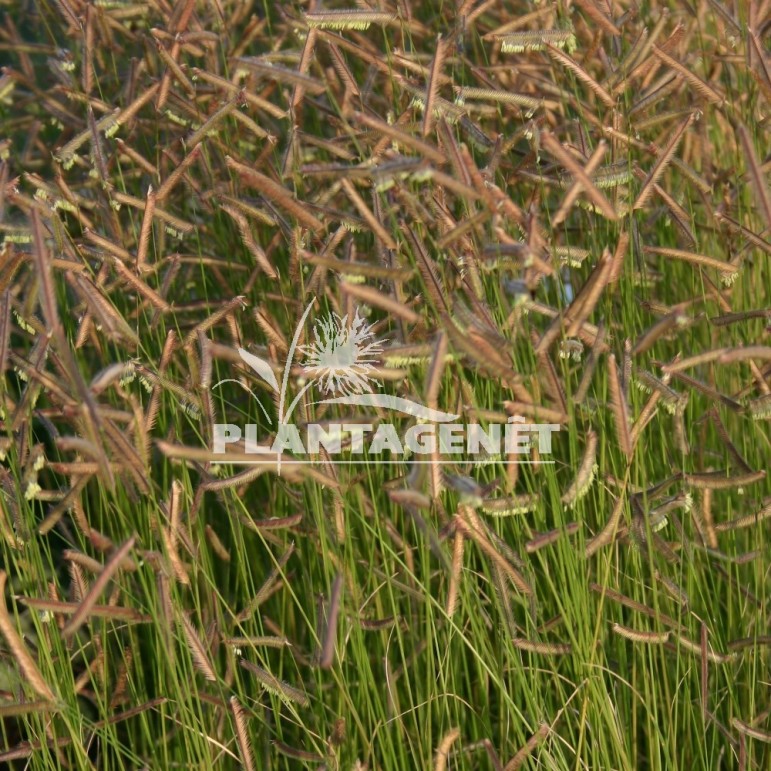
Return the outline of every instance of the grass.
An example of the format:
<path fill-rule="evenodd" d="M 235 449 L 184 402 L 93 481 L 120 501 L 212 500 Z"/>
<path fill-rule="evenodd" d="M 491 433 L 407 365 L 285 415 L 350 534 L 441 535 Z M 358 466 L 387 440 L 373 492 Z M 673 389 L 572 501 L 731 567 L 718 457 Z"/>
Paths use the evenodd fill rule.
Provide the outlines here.
<path fill-rule="evenodd" d="M 0 362 L 3 371 L 0 500 L 4 606 L 0 606 L 0 761 L 10 768 L 647 769 L 760 769 L 769 767 L 769 482 L 770 316 L 768 1 L 729 8 L 716 3 L 436 4 L 387 3 L 338 16 L 301 4 L 65 2 L 3 10 L 0 45 L 8 65 L 0 78 Z M 489 425 L 513 415 L 562 424 L 547 464 L 460 461 L 423 473 L 373 455 L 339 466 L 320 456 L 314 466 L 216 464 L 211 457 L 213 423 L 257 424 L 259 441 L 270 441 L 279 407 L 271 386 L 240 359 L 239 347 L 260 358 L 281 383 L 292 334 L 310 302 L 301 343 L 331 311 L 351 321 L 359 309 L 387 347 L 376 363 L 383 391 Z M 401 436 L 416 420 L 379 409 L 315 404 L 317 389 L 298 402 L 297 424 L 334 419 L 394 421 Z M 291 402 L 306 375 L 295 358 L 287 379 Z M 529 510 L 495 517 L 494 507 Z"/>

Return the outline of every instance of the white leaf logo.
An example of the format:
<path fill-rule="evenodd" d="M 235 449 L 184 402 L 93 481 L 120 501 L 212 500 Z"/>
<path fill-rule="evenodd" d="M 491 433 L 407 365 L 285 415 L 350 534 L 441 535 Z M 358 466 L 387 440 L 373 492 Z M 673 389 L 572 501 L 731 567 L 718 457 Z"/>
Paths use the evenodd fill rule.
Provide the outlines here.
<path fill-rule="evenodd" d="M 277 392 L 279 392 L 279 387 L 272 369 L 268 362 L 250 353 L 243 348 L 239 348 L 238 351 L 243 361 L 247 364 L 264 380 Z"/>

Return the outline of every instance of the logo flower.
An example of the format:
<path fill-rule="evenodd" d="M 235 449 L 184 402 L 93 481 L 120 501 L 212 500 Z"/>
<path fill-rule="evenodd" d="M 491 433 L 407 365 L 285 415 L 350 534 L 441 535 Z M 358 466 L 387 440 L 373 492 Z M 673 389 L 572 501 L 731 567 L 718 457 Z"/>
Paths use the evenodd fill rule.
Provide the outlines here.
<path fill-rule="evenodd" d="M 373 386 L 380 384 L 371 375 L 377 362 L 377 356 L 383 351 L 382 342 L 374 339 L 373 324 L 368 324 L 357 311 L 352 321 L 348 324 L 348 315 L 341 317 L 336 314 L 318 320 L 313 330 L 313 342 L 299 347 L 305 357 L 303 369 L 308 378 L 314 380 L 322 391 L 328 394 L 338 393 L 344 395 L 371 392 Z"/>

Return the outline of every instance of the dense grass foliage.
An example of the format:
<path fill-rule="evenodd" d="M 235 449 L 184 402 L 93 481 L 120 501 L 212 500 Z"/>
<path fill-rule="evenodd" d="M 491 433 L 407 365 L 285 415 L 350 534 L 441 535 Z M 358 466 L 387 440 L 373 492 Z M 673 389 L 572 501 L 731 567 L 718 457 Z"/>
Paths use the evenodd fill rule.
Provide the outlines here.
<path fill-rule="evenodd" d="M 771 761 L 769 570 L 771 366 L 771 248 L 769 3 L 669 2 L 383 2 L 340 11 L 297 3 L 45 0 L 34 4 L 4 4 L 0 24 L 0 321 L 1 761 L 15 768 L 542 769 L 763 769 Z M 335 313 L 344 337 L 365 320 L 385 347 L 371 355 L 376 392 L 416 401 L 488 427 L 515 417 L 561 425 L 549 455 L 430 457 L 432 464 L 383 463 L 387 455 L 316 454 L 312 464 L 292 464 L 290 454 L 239 466 L 247 446 L 233 442 L 224 463 L 211 454 L 214 423 L 254 424 L 267 445 L 294 398 L 293 425 L 330 421 L 392 422 L 402 435 L 417 419 L 379 406 L 321 405 L 322 381 L 310 379 L 292 342 L 312 352 L 315 325 Z M 334 376 L 317 347 L 318 376 Z M 285 403 L 270 385 L 286 383 Z"/>

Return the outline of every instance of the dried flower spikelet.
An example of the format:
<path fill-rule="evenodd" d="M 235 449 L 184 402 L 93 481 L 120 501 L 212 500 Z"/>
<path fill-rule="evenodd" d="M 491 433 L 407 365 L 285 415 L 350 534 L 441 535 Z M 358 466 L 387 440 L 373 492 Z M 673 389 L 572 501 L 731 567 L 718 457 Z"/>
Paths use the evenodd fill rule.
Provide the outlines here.
<path fill-rule="evenodd" d="M 32 243 L 32 235 L 28 232 L 18 231 L 16 232 L 6 232 L 3 242 L 3 246 L 7 243 L 27 244 Z"/>
<path fill-rule="evenodd" d="M 658 517 L 654 522 L 653 519 L 650 523 L 651 531 L 655 533 L 665 528 L 668 524 L 668 518 L 665 514 Z"/>
<path fill-rule="evenodd" d="M 587 442 L 576 476 L 568 488 L 561 497 L 561 501 L 566 509 L 572 509 L 579 500 L 586 495 L 599 469 L 596 461 L 598 441 L 596 432 L 588 431 Z"/>
<path fill-rule="evenodd" d="M 652 388 L 641 380 L 637 378 L 633 378 L 633 382 L 636 388 L 642 393 L 648 395 L 652 394 Z"/>
<path fill-rule="evenodd" d="M 619 168 L 616 164 L 597 171 L 591 175 L 591 179 L 594 185 L 599 189 L 604 189 L 617 187 L 625 184 L 632 180 L 633 176 L 633 172 L 628 166 L 624 168 Z M 567 189 L 571 187 L 576 181 L 572 174 L 562 174 L 558 181 L 560 188 Z"/>
<path fill-rule="evenodd" d="M 123 388 L 133 382 L 136 378 L 136 366 L 134 362 L 128 362 L 125 366 L 123 374 L 119 381 L 119 385 Z"/>
<path fill-rule="evenodd" d="M 424 364 L 431 358 L 427 355 L 425 356 L 415 355 L 386 355 L 383 356 L 384 365 L 390 368 L 403 368 L 413 365 Z"/>
<path fill-rule="evenodd" d="M 434 116 L 439 119 L 443 118 L 450 124 L 456 124 L 464 113 L 458 106 L 446 100 L 437 98 L 434 103 L 433 112 Z M 409 106 L 416 109 L 422 113 L 425 109 L 425 97 L 421 94 L 415 94 L 412 99 Z"/>
<path fill-rule="evenodd" d="M 421 96 L 415 95 L 412 99 L 409 105 L 411 108 L 415 108 L 422 112 L 425 108 L 425 99 Z"/>
<path fill-rule="evenodd" d="M 617 169 L 612 166 L 607 169 L 601 170 L 592 176 L 592 180 L 597 188 L 611 188 L 620 186 L 626 184 L 631 181 L 633 177 L 633 173 L 631 168 Z"/>
<path fill-rule="evenodd" d="M 547 43 L 560 49 L 564 49 L 571 55 L 576 49 L 576 38 L 572 30 L 560 30 L 552 29 L 545 30 L 526 31 L 503 35 L 498 38 L 501 42 L 501 51 L 505 53 L 513 53 L 534 52 L 544 50 Z"/>
<path fill-rule="evenodd" d="M 14 308 L 12 311 L 15 318 L 19 327 L 24 331 L 31 335 L 35 335 L 35 330 Z"/>
<path fill-rule="evenodd" d="M 505 517 L 518 515 L 532 512 L 536 508 L 538 500 L 537 496 L 533 495 L 523 494 L 497 499 L 491 499 L 483 500 L 481 504 L 481 510 L 486 514 L 497 517 Z"/>
<path fill-rule="evenodd" d="M 187 401 L 182 401 L 179 405 L 182 410 L 190 417 L 195 420 L 200 420 L 201 416 L 201 411 L 199 407 L 195 404 L 191 402 Z"/>
<path fill-rule="evenodd" d="M 370 25 L 370 22 L 351 20 L 352 21 L 336 20 L 322 23 L 316 22 L 308 24 L 310 26 L 316 28 L 339 30 L 350 30 L 363 31 L 368 29 Z"/>
<path fill-rule="evenodd" d="M 747 406 L 752 420 L 766 420 L 771 418 L 771 394 L 748 401 Z"/>
<path fill-rule="evenodd" d="M 680 398 L 673 397 L 670 393 L 662 392 L 660 402 L 666 411 L 671 415 L 675 415 L 679 413 L 681 402 Z"/>
<path fill-rule="evenodd" d="M 140 374 L 139 378 L 139 382 L 148 393 L 152 393 L 153 389 L 153 386 L 149 380 Z"/>
<path fill-rule="evenodd" d="M 433 178 L 434 174 L 434 170 L 430 168 L 428 168 L 421 170 L 417 171 L 410 175 L 409 180 L 419 183 L 424 183 L 428 182 Z"/>
<path fill-rule="evenodd" d="M 482 490 L 480 486 L 473 478 L 457 475 L 444 474 L 443 479 L 447 487 L 457 492 L 460 503 L 467 505 L 473 508 L 477 508 L 483 505 Z"/>
<path fill-rule="evenodd" d="M 9 78 L 0 80 L 0 103 L 9 106 L 13 104 L 13 100 L 12 93 L 15 85 L 14 81 Z"/>
<path fill-rule="evenodd" d="M 566 510 L 574 508 L 577 502 L 587 494 L 593 483 L 599 470 L 599 465 L 595 462 L 589 470 L 589 474 L 585 476 L 585 479 L 581 479 L 575 490 L 573 497 L 566 501 L 564 501 Z"/>
<path fill-rule="evenodd" d="M 24 496 L 26 500 L 30 501 L 36 498 L 36 497 L 42 490 L 36 479 L 28 481 L 25 491 Z"/>
<path fill-rule="evenodd" d="M 560 261 L 560 265 L 576 268 L 580 268 L 584 262 L 590 255 L 589 250 L 571 246 L 556 246 L 549 248 Z"/>
<path fill-rule="evenodd" d="M 164 114 L 174 123 L 183 127 L 192 127 L 191 122 L 185 119 L 171 111 L 172 110 L 167 109 Z M 245 73 L 248 74 L 248 71 Z"/>
<path fill-rule="evenodd" d="M 347 284 L 362 284 L 366 283 L 366 277 L 362 275 L 356 275 L 348 274 L 350 275 L 340 276 L 339 282 Z"/>
<path fill-rule="evenodd" d="M 104 133 L 105 137 L 109 139 L 114 137 L 117 133 L 121 126 L 121 122 L 119 120 L 115 120 L 105 129 Z"/>
<path fill-rule="evenodd" d="M 78 212 L 77 207 L 68 201 L 64 199 L 58 198 L 53 203 L 53 211 L 57 211 L 59 210 L 75 214 Z"/>
<path fill-rule="evenodd" d="M 385 25 L 397 18 L 395 13 L 370 11 L 354 8 L 352 9 L 339 9 L 321 12 L 306 13 L 304 19 L 308 27 L 317 29 L 350 30 L 363 31 L 368 29 L 373 24 Z"/>
<path fill-rule="evenodd" d="M 561 341 L 559 349 L 559 357 L 562 359 L 571 359 L 577 362 L 581 362 L 584 349 L 583 343 L 579 339 L 570 338 Z"/>

